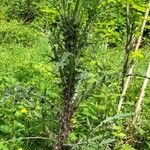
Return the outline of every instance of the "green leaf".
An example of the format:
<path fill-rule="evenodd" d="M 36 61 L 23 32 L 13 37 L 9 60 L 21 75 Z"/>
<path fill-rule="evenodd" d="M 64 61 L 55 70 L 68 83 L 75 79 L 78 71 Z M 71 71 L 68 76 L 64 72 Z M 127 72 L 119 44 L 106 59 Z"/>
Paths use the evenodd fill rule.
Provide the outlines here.
<path fill-rule="evenodd" d="M 125 146 L 124 144 L 121 150 L 136 150 L 129 145 L 127 143 Z"/>
<path fill-rule="evenodd" d="M 10 133 L 11 131 L 11 127 L 7 125 L 1 125 L 0 127 L 0 131 L 4 133 Z"/>

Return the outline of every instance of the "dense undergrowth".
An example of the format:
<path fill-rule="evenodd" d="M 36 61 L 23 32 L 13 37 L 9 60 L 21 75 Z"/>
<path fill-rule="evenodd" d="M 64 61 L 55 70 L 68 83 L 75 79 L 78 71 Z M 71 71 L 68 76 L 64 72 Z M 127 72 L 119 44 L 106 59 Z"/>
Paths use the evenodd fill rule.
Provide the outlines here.
<path fill-rule="evenodd" d="M 54 148 L 55 143 L 57 143 L 58 132 L 60 128 L 59 122 L 63 106 L 61 102 L 62 98 L 61 94 L 63 86 L 60 77 L 59 69 L 64 67 L 68 62 L 68 53 L 59 53 L 60 57 L 59 61 L 55 59 L 53 48 L 58 46 L 53 39 L 52 29 L 58 23 L 59 25 L 58 12 L 52 6 L 47 5 L 47 1 L 14 0 L 10 2 L 6 0 L 2 0 L 1 4 L 0 25 L 0 118 L 0 150 L 49 150 Z M 122 70 L 124 59 L 124 52 L 126 36 L 125 11 L 125 4 L 118 1 L 111 1 L 102 4 L 101 6 L 109 9 L 103 9 L 88 36 L 86 46 L 83 47 L 81 57 L 77 59 L 77 65 L 78 73 L 75 93 L 74 94 L 78 101 L 78 106 L 72 116 L 70 121 L 72 126 L 67 139 L 64 144 L 66 148 L 75 150 L 79 149 L 84 150 L 135 150 L 150 150 L 150 111 L 149 107 L 150 103 L 149 99 L 150 97 L 150 86 L 147 87 L 141 114 L 140 118 L 136 124 L 132 124 L 132 118 L 134 114 L 135 103 L 140 91 L 146 71 L 150 55 L 149 50 L 149 36 L 145 33 L 144 37 L 145 43 L 143 42 L 138 53 L 136 52 L 131 53 L 130 59 L 134 59 L 135 66 L 134 71 L 135 76 L 133 76 L 120 114 L 117 114 L 117 107 L 120 95 L 121 88 Z M 131 2 L 131 5 L 134 9 L 130 16 L 135 24 L 135 28 L 140 26 L 143 14 L 146 6 L 145 1 L 136 0 Z M 99 9 L 94 5 L 92 1 L 89 1 L 89 11 L 94 11 L 93 9 Z M 86 25 L 87 16 L 86 11 L 82 19 L 83 26 Z M 149 26 L 148 25 L 146 32 L 149 32 Z M 52 1 L 57 4 L 56 0 Z M 59 32 L 58 28 L 54 29 Z M 133 18 L 137 18 L 135 22 Z"/>

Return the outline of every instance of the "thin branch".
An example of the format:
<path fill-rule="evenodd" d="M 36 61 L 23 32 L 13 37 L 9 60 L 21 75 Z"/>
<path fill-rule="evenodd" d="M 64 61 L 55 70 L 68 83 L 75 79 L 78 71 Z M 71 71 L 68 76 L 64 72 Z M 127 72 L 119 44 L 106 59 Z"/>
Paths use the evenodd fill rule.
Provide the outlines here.
<path fill-rule="evenodd" d="M 50 138 L 44 137 L 40 137 L 36 136 L 38 137 L 19 137 L 18 139 L 14 139 L 1 142 L 0 143 L 1 144 L 3 144 L 16 141 L 23 140 L 29 140 L 33 139 L 46 140 L 53 140 Z"/>
<path fill-rule="evenodd" d="M 150 77 L 150 60 L 149 63 L 149 67 L 148 65 L 146 76 L 148 78 L 145 78 L 142 86 L 140 94 L 136 103 L 135 111 L 135 115 L 133 119 L 133 123 L 135 123 L 136 122 L 138 118 L 138 114 L 139 114 L 141 110 L 141 106 L 145 95 L 145 91 L 149 81 Z"/>
<path fill-rule="evenodd" d="M 142 38 L 144 30 L 146 24 L 150 9 L 150 0 L 149 0 L 148 7 L 145 13 L 144 19 L 142 25 L 140 35 L 137 42 L 135 49 L 135 51 L 138 51 L 139 47 L 141 43 Z M 118 105 L 118 109 L 117 113 L 120 113 L 121 109 L 124 99 L 124 98 L 126 94 L 126 92 L 128 88 L 131 76 L 128 76 L 125 81 L 121 96 L 120 97 L 119 104 Z M 134 62 L 129 69 L 128 74 L 132 74 L 134 66 Z"/>

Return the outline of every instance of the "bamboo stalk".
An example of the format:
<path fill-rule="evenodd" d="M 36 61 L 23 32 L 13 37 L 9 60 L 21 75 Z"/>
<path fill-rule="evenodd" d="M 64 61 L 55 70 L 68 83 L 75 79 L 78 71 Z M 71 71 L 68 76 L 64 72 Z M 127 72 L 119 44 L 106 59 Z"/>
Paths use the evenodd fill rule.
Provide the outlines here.
<path fill-rule="evenodd" d="M 150 60 L 149 62 L 149 67 L 148 65 L 146 76 L 143 83 L 140 94 L 137 101 L 135 109 L 135 115 L 133 119 L 133 123 L 135 123 L 137 121 L 138 115 L 139 114 L 141 110 L 141 106 L 145 95 L 145 91 L 149 81 L 150 75 Z"/>
<path fill-rule="evenodd" d="M 141 43 L 142 38 L 144 30 L 148 17 L 150 9 L 150 0 L 149 0 L 148 5 L 148 7 L 145 13 L 144 19 L 142 25 L 140 35 L 138 38 L 137 45 L 136 43 L 135 51 L 138 51 L 139 47 Z M 122 94 L 121 94 L 118 106 L 118 110 L 117 113 L 120 113 L 124 99 L 124 98 L 126 94 L 126 92 L 128 88 L 131 76 L 127 76 L 129 77 L 126 77 L 126 79 L 124 83 L 124 88 L 123 86 Z M 134 64 L 132 64 L 128 71 L 128 74 L 132 74 L 134 66 Z"/>

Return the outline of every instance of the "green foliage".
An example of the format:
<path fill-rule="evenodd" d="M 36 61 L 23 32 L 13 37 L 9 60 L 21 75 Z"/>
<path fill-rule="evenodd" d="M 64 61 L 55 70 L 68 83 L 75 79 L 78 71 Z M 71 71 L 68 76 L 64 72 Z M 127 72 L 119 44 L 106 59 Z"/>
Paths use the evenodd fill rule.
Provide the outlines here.
<path fill-rule="evenodd" d="M 5 89 L 3 97 L 0 102 L 1 102 L 1 106 L 0 110 L 1 110 L 0 116 L 4 116 L 1 120 L 0 130 L 2 137 L 6 140 L 6 144 L 9 139 L 12 146 L 11 149 L 16 148 L 19 146 L 28 148 L 29 150 L 33 145 L 33 147 L 42 148 L 43 146 L 47 147 L 51 146 L 56 131 L 57 123 L 54 118 L 57 118 L 57 115 L 53 109 L 49 109 L 53 107 L 47 96 L 42 95 L 34 90 L 33 91 L 33 87 L 27 88 L 20 85 L 15 85 L 17 86 L 13 86 L 9 89 Z M 38 144 L 36 140 L 32 143 L 32 146 L 27 142 L 23 140 L 28 140 L 29 137 L 29 143 L 30 141 L 30 137 L 38 137 L 40 140 L 40 137 L 47 137 L 49 140 L 48 144 L 44 139 L 44 145 Z M 13 136 L 14 140 L 11 139 Z M 16 143 L 17 140 L 17 145 Z"/>
<path fill-rule="evenodd" d="M 84 150 L 110 149 L 119 150 L 150 149 L 150 128 L 149 121 L 150 119 L 148 106 L 150 105 L 149 99 L 150 95 L 148 91 L 150 90 L 150 86 L 147 87 L 144 103 L 142 109 L 140 121 L 134 126 L 131 125 L 132 114 L 137 97 L 138 97 L 145 74 L 149 57 L 149 36 L 145 33 L 143 38 L 145 42 L 140 46 L 140 51 L 132 52 L 129 59 L 134 58 L 135 64 L 135 77 L 133 77 L 132 82 L 125 98 L 126 100 L 122 110 L 122 115 L 116 115 L 118 101 L 120 94 L 121 75 L 124 58 L 124 47 L 126 40 L 126 30 L 125 15 L 126 1 L 114 0 L 110 0 L 106 1 L 98 0 L 93 1 L 89 0 L 80 0 L 79 5 L 79 9 L 75 9 L 76 0 L 63 0 L 67 4 L 67 8 L 56 0 L 44 1 L 36 0 L 13 0 L 11 1 L 5 0 L 0 1 L 0 92 L 0 149 L 5 150 L 31 150 L 29 149 L 41 150 L 52 149 L 58 134 L 60 113 L 63 107 L 61 101 L 62 85 L 59 73 L 60 69 L 66 68 L 70 71 L 74 70 L 74 61 L 68 63 L 74 55 L 69 52 L 69 47 L 65 50 L 64 41 L 65 37 L 73 38 L 68 33 L 72 33 L 75 25 L 78 28 L 77 36 L 82 37 L 76 44 L 77 54 L 75 58 L 77 78 L 75 93 L 74 97 L 78 105 L 77 111 L 73 116 L 71 120 L 72 129 L 68 139 L 65 144 L 75 150 L 79 149 Z M 130 20 L 133 25 L 133 32 L 137 37 L 144 13 L 147 7 L 147 2 L 139 0 L 129 0 L 130 8 Z M 61 23 L 61 19 L 67 20 L 68 24 L 64 26 Z M 70 18 L 76 18 L 76 22 L 72 23 Z M 147 25 L 146 32 L 149 32 L 149 25 Z M 88 28 L 85 27 L 89 24 L 94 24 Z M 58 54 L 53 53 L 55 48 Z M 56 60 L 56 55 L 60 58 Z"/>
<path fill-rule="evenodd" d="M 35 30 L 28 27 L 22 25 L 22 23 L 20 23 L 14 20 L 14 21 L 9 22 L 3 21 L 2 21 L 0 25 L 1 29 L 0 31 L 1 37 L 0 36 L 1 43 L 6 44 L 17 43 L 15 44 L 19 43 L 22 44 L 23 47 L 29 47 L 33 45 L 37 39 L 36 38 L 37 34 Z"/>

